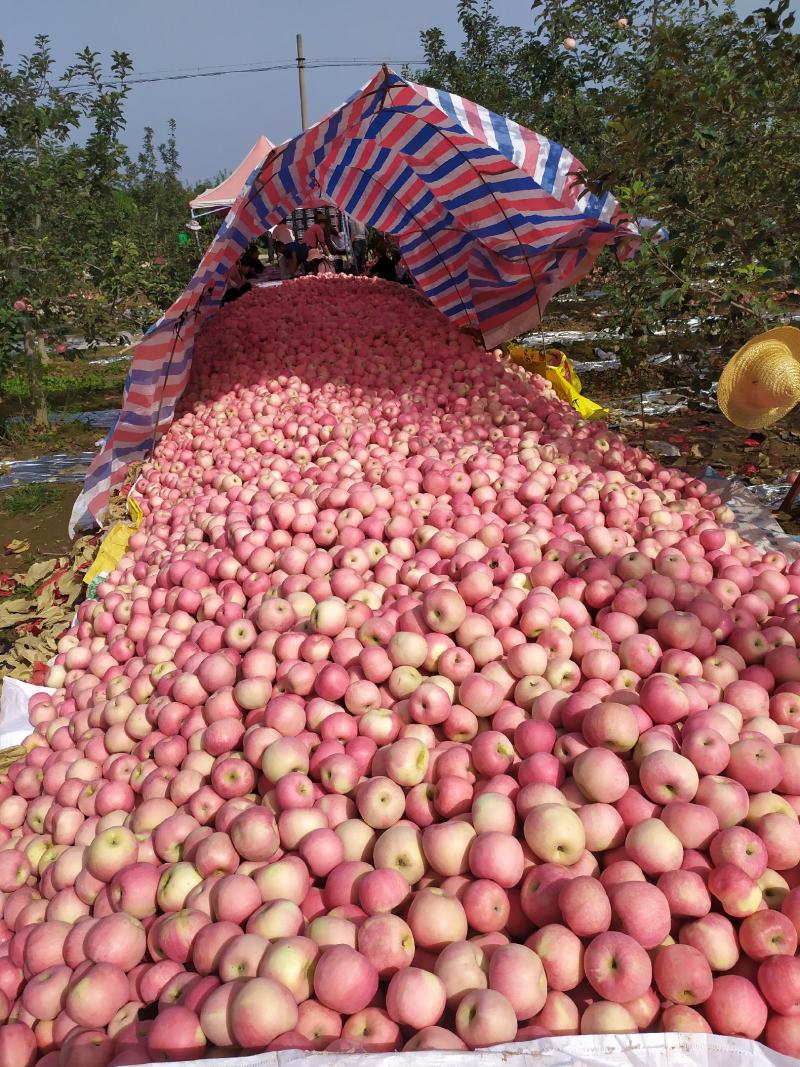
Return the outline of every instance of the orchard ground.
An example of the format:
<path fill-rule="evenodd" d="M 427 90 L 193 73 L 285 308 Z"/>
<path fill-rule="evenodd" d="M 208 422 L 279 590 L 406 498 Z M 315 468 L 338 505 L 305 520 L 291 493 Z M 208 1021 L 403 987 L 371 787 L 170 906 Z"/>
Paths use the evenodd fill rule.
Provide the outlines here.
<path fill-rule="evenodd" d="M 69 519 L 86 470 L 85 457 L 95 450 L 107 431 L 97 426 L 84 413 L 119 408 L 129 359 L 99 364 L 97 360 L 116 360 L 121 351 L 120 346 L 103 346 L 80 351 L 73 360 L 54 357 L 46 368 L 44 383 L 52 425 L 40 428 L 33 425 L 29 389 L 23 376 L 7 375 L 0 385 L 0 480 L 13 483 L 0 491 L 0 575 L 3 587 L 0 602 L 29 594 L 30 590 L 17 588 L 13 575 L 23 574 L 38 561 L 69 562 L 73 555 L 68 530 Z M 74 457 L 74 462 L 62 464 L 61 473 L 51 473 L 45 481 L 28 483 L 15 480 L 15 461 L 42 459 L 44 470 L 55 455 Z M 27 627 L 36 626 L 36 608 L 31 601 L 31 615 L 14 619 L 14 625 L 0 627 L 0 656 L 10 653 Z"/>
<path fill-rule="evenodd" d="M 122 351 L 121 346 L 103 346 L 80 351 L 73 360 L 54 356 L 45 370 L 44 385 L 51 422 L 48 427 L 38 427 L 33 423 L 29 389 L 23 374 L 7 375 L 0 384 L 0 478 L 14 479 L 14 461 L 65 455 L 76 457 L 76 463 L 65 468 L 69 481 L 60 481 L 63 475 L 53 474 L 37 484 L 44 488 L 43 501 L 36 508 L 23 509 L 14 506 L 13 495 L 21 482 L 0 490 L 0 571 L 14 569 L 53 553 L 63 554 L 69 547 L 67 528 L 73 504 L 80 490 L 81 478 L 85 468 L 77 461 L 81 454 L 95 451 L 107 430 L 97 426 L 87 414 L 119 408 L 130 359 L 118 359 Z M 15 540 L 30 541 L 30 550 L 16 555 L 5 553 L 4 546 Z M 99 360 L 116 360 L 98 364 Z"/>

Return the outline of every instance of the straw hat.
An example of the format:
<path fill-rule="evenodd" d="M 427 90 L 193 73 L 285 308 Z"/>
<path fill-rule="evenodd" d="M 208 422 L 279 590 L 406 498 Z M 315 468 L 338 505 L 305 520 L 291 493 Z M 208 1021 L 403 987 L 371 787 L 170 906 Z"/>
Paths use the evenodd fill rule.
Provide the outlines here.
<path fill-rule="evenodd" d="M 748 429 L 759 429 L 773 424 L 785 416 L 800 400 L 800 329 L 786 325 L 767 331 L 747 342 L 730 360 L 723 371 L 718 384 L 718 404 L 725 417 L 737 426 Z"/>

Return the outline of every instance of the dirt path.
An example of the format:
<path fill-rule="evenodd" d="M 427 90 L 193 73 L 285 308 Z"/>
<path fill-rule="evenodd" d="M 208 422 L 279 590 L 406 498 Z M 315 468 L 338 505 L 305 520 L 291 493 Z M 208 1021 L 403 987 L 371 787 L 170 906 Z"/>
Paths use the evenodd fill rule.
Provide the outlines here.
<path fill-rule="evenodd" d="M 0 492 L 0 571 L 19 571 L 34 561 L 65 554 L 68 550 L 70 541 L 66 531 L 73 504 L 81 488 L 79 484 L 55 484 L 47 488 L 53 499 L 34 512 L 8 512 L 3 504 L 13 490 Z M 15 541 L 30 543 L 24 552 L 10 552 L 4 547 Z"/>

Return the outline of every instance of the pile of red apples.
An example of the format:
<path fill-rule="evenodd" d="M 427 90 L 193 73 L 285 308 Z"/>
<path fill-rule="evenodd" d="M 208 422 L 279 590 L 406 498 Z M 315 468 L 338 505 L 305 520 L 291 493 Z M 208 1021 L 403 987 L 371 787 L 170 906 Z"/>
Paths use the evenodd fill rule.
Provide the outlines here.
<path fill-rule="evenodd" d="M 136 485 L 145 516 L 125 555 L 62 639 L 47 683 L 57 691 L 32 698 L 27 753 L 0 783 L 0 1061 L 3 1067 L 105 1067 L 293 1048 L 331 1052 L 477 1048 L 556 1035 L 676 1031 L 739 1035 L 800 1056 L 800 653 L 800 564 L 742 542 L 707 485 L 661 465 L 599 422 L 583 422 L 542 382 L 482 349 L 412 292 L 381 282 L 325 277 L 251 293 L 219 312 L 198 336 L 188 394 Z"/>

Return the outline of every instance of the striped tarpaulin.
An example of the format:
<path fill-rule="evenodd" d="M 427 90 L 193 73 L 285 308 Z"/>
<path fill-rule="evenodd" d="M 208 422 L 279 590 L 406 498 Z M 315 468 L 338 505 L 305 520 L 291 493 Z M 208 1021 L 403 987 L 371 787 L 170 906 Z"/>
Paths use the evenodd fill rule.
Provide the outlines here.
<path fill-rule="evenodd" d="M 100 520 L 112 489 L 122 483 L 129 462 L 144 457 L 169 426 L 189 376 L 194 334 L 221 303 L 229 270 L 250 242 L 314 195 L 320 195 L 365 224 L 395 236 L 409 270 L 430 301 L 456 324 L 479 330 L 488 348 L 537 326 L 551 296 L 585 276 L 603 247 L 612 243 L 627 255 L 637 232 L 612 195 L 594 196 L 581 181 L 582 164 L 563 147 L 466 99 L 411 82 L 385 67 L 338 109 L 297 137 L 273 149 L 248 179 L 185 291 L 137 345 L 125 387 L 120 417 L 91 466 L 72 516 L 71 529 Z"/>

